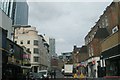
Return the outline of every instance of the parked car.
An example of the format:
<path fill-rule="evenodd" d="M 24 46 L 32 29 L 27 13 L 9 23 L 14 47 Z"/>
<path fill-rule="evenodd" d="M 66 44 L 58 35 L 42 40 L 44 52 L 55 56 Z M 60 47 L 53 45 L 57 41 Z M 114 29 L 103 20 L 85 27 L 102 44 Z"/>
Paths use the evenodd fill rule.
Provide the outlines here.
<path fill-rule="evenodd" d="M 41 80 L 43 78 L 42 75 L 38 74 L 40 73 L 35 73 L 33 72 L 31 73 L 30 74 L 30 80 Z"/>
<path fill-rule="evenodd" d="M 49 75 L 48 70 L 41 70 L 37 73 L 40 75 L 45 78 L 49 78 Z"/>

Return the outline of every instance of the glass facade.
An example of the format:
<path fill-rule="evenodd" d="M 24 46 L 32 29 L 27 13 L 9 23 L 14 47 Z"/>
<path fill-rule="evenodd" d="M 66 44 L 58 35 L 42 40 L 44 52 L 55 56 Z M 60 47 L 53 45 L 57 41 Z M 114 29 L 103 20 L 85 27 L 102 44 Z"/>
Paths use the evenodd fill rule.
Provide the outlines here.
<path fill-rule="evenodd" d="M 28 25 L 28 6 L 27 2 L 16 2 L 16 6 L 15 19 L 14 24 L 17 25 Z"/>
<path fill-rule="evenodd" d="M 9 17 L 13 20 L 13 24 L 14 22 L 14 18 L 15 12 L 16 4 L 15 0 L 1 0 L 0 5 L 0 9 Z"/>
<path fill-rule="evenodd" d="M 28 5 L 26 1 L 24 2 L 16 2 L 16 0 L 1 0 L 0 3 L 0 8 L 7 16 L 11 18 L 13 22 L 12 23 L 12 24 L 23 25 L 27 25 L 28 23 Z"/>

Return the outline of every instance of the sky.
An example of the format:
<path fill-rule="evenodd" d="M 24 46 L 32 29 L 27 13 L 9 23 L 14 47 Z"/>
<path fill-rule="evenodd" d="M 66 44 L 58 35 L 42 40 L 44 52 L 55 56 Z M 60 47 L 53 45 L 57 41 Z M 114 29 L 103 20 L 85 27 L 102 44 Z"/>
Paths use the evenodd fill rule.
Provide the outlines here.
<path fill-rule="evenodd" d="M 80 47 L 85 44 L 85 43 L 84 39 L 87 34 L 95 24 L 99 18 L 103 13 L 103 12 L 109 4 L 110 6 L 111 1 L 105 2 L 97 2 L 92 1 L 90 2 L 78 1 L 78 2 L 75 0 L 75 2 L 69 1 L 67 0 L 66 2 L 63 0 L 58 2 L 52 1 L 51 2 L 46 0 L 46 2 L 44 1 L 34 1 L 36 2 L 30 1 L 28 2 L 29 8 L 29 21 L 28 23 L 36 28 L 40 34 L 44 34 L 49 37 L 55 38 L 56 42 L 56 53 L 59 55 L 64 52 L 69 52 L 73 51 L 73 46 L 76 45 Z"/>

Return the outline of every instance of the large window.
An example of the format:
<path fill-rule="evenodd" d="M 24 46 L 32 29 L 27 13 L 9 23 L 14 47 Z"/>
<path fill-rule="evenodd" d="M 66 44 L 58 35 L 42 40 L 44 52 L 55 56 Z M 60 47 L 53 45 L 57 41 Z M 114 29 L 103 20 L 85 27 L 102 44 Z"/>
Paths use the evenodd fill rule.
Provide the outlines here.
<path fill-rule="evenodd" d="M 34 54 L 39 54 L 39 52 L 38 48 L 34 48 Z"/>
<path fill-rule="evenodd" d="M 34 56 L 34 62 L 39 62 L 39 57 Z"/>
<path fill-rule="evenodd" d="M 38 40 L 34 40 L 34 45 L 38 46 Z"/>

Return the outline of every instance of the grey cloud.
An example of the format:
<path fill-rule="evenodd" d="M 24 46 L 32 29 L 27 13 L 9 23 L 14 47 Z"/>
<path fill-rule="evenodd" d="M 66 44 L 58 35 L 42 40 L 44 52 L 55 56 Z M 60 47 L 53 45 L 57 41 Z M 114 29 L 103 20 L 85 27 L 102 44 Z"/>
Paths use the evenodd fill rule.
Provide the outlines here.
<path fill-rule="evenodd" d="M 66 2 L 58 2 L 60 3 L 54 2 L 40 2 L 36 3 L 32 2 L 33 3 L 29 3 L 30 9 L 29 24 L 30 24 L 37 27 L 38 31 L 41 33 L 52 36 L 52 37 L 56 38 L 56 49 L 57 53 L 58 53 L 70 50 L 71 51 L 74 44 L 80 45 L 84 44 L 84 38 L 87 33 L 90 29 L 90 28 L 94 26 L 96 21 L 97 21 L 99 17 L 105 9 L 107 5 L 111 4 L 110 3 L 100 2 L 102 3 L 97 3 L 93 2 L 93 3 L 82 2 L 75 3 L 77 2 L 71 3 L 73 2 L 64 3 Z"/>

